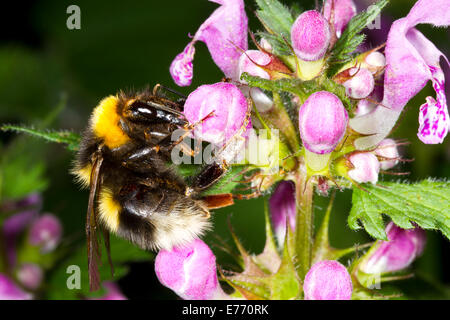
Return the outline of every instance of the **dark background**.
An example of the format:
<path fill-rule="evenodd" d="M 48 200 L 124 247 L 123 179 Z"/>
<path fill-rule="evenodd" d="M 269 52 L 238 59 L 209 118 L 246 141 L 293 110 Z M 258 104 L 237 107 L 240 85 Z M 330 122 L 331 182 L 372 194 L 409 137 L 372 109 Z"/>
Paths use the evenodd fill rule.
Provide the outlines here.
<path fill-rule="evenodd" d="M 0 123 L 22 123 L 80 132 L 87 123 L 90 112 L 101 98 L 124 88 L 138 88 L 159 83 L 176 88 L 167 71 L 172 60 L 189 41 L 188 33 L 192 34 L 218 5 L 204 0 L 178 1 L 45 1 L 24 2 L 12 2 L 0 11 Z M 33 138 L 26 138 L 27 156 L 44 162 L 49 183 L 44 192 L 44 210 L 56 214 L 62 219 L 66 236 L 82 236 L 88 193 L 79 190 L 68 173 L 74 155 L 59 145 L 46 144 Z M 408 104 L 408 112 L 393 135 L 394 138 L 407 138 L 412 144 L 401 149 L 405 158 L 415 158 L 414 162 L 402 165 L 399 171 L 411 171 L 410 180 L 417 180 L 432 177 L 446 178 L 450 176 L 450 147 L 448 138 L 442 145 L 424 145 L 417 139 L 418 111 L 426 96 L 434 94 L 430 84 Z M 240 201 L 233 207 L 216 211 L 214 218 L 215 229 L 205 239 L 212 245 L 218 236 L 231 245 L 227 221 L 228 217 L 242 242 L 251 252 L 258 253 L 264 245 L 263 199 Z M 436 281 L 450 284 L 449 242 L 436 232 L 428 232 L 428 244 L 425 253 L 416 263 L 418 272 L 426 274 Z M 119 282 L 130 298 L 173 298 L 173 294 L 157 282 L 152 263 L 135 263 L 129 276 Z M 370 240 L 364 231 L 354 232 L 348 228 L 346 220 L 351 204 L 351 192 L 347 191 L 338 195 L 331 222 L 331 242 L 337 248 L 349 246 L 356 242 L 363 243 Z M 197 43 L 194 67 L 194 80 L 190 87 L 177 89 L 186 94 L 201 84 L 219 82 L 223 75 L 212 61 L 204 44 Z M 387 33 L 389 22 L 406 15 L 414 1 L 394 0 L 382 15 L 382 31 L 372 32 L 368 46 L 380 44 L 380 36 Z M 448 29 L 419 26 L 421 30 L 445 53 L 450 54 Z M 66 7 L 76 3 L 81 9 L 81 30 L 68 30 L 66 26 Z M 260 27 L 252 13 L 255 9 L 254 1 L 245 1 L 251 29 L 256 32 Z M 319 222 L 328 199 L 317 197 L 316 217 Z M 218 262 L 226 266 L 233 260 L 217 249 Z M 2 145 L 7 145 L 14 135 L 1 133 L 0 140 Z M 311 9 L 314 1 L 295 1 L 302 8 Z M 2 182 L 5 190 L 14 184 L 14 179 Z M 59 114 L 55 112 L 61 104 L 66 106 Z M 358 1 L 361 7 L 367 6 L 364 1 Z M 295 2 L 284 0 L 287 5 Z"/>

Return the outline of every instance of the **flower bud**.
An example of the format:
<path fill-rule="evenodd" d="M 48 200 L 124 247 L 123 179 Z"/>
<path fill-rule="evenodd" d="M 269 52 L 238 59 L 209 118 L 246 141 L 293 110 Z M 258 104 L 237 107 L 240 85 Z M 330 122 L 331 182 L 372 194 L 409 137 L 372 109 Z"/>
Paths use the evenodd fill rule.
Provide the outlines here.
<path fill-rule="evenodd" d="M 288 222 L 290 226 L 291 230 L 295 230 L 296 220 L 296 209 L 295 192 L 295 188 L 292 182 L 288 181 L 281 181 L 278 185 L 274 192 L 270 198 L 269 203 L 272 224 L 276 238 L 277 238 L 278 244 L 282 246 L 284 244 L 286 232 L 286 223 Z"/>
<path fill-rule="evenodd" d="M 344 136 L 348 121 L 348 115 L 342 103 L 337 96 L 332 93 L 325 91 L 321 91 L 312 94 L 299 109 L 299 129 L 301 138 L 306 149 L 314 153 L 320 154 L 331 153 Z"/>
<path fill-rule="evenodd" d="M 19 287 L 10 279 L 5 275 L 0 273 L 0 300 L 28 300 L 32 299 L 32 295 L 26 292 L 25 292 Z"/>
<path fill-rule="evenodd" d="M 362 99 L 368 97 L 373 90 L 375 85 L 374 80 L 372 73 L 368 70 L 364 68 L 351 68 L 349 71 L 350 79 L 343 83 L 344 87 L 346 88 L 346 92 L 349 97 L 356 99 Z"/>
<path fill-rule="evenodd" d="M 313 265 L 306 275 L 304 281 L 304 292 L 305 300 L 350 300 L 352 295 L 352 283 L 350 275 L 345 267 L 337 261 L 331 260 L 323 260 Z"/>
<path fill-rule="evenodd" d="M 31 290 L 35 290 L 38 289 L 43 279 L 43 272 L 42 268 L 38 265 L 33 263 L 25 263 L 20 266 L 17 272 L 17 278 L 24 287 Z"/>
<path fill-rule="evenodd" d="M 296 55 L 301 59 L 307 61 L 315 61 L 321 59 L 325 54 L 330 43 L 331 35 L 329 24 L 327 20 L 316 10 L 311 10 L 303 13 L 296 19 L 291 29 L 291 41 Z"/>
<path fill-rule="evenodd" d="M 272 52 L 273 49 L 271 44 L 264 38 L 261 38 L 260 42 L 260 46 L 266 51 L 268 52 Z"/>
<path fill-rule="evenodd" d="M 249 92 L 250 96 L 252 99 L 258 111 L 264 113 L 271 111 L 274 105 L 274 103 L 272 99 L 264 93 L 261 89 L 255 87 L 251 87 Z"/>
<path fill-rule="evenodd" d="M 102 285 L 106 290 L 106 294 L 100 297 L 91 299 L 92 300 L 127 300 L 127 299 L 123 294 L 117 284 L 113 282 L 106 281 L 102 283 Z"/>
<path fill-rule="evenodd" d="M 371 182 L 372 184 L 376 184 L 378 180 L 378 176 L 380 169 L 380 164 L 377 158 L 374 154 L 361 152 L 362 153 L 355 153 L 350 156 L 349 160 L 353 168 L 348 171 L 348 176 L 357 182 L 362 183 Z"/>
<path fill-rule="evenodd" d="M 55 249 L 59 243 L 62 235 L 62 227 L 60 222 L 58 218 L 51 214 L 45 214 L 34 221 L 30 228 L 29 235 L 29 240 L 32 245 L 39 246 L 41 247 L 41 253 L 47 253 Z"/>
<path fill-rule="evenodd" d="M 377 149 L 375 150 L 375 154 L 383 158 L 391 159 L 393 160 L 381 160 L 380 162 L 380 166 L 382 170 L 388 170 L 392 168 L 398 163 L 398 159 L 399 155 L 395 141 L 391 139 L 383 139 L 378 145 Z"/>
<path fill-rule="evenodd" d="M 375 245 L 375 250 L 370 250 L 367 257 L 364 258 L 364 261 L 361 266 L 361 271 L 362 271 L 368 274 L 379 274 L 398 271 L 408 267 L 416 258 L 422 254 L 426 241 L 426 236 L 425 231 L 417 227 L 413 229 L 406 230 L 398 227 L 392 222 L 390 222 L 386 229 L 387 236 L 390 241 L 378 241 Z"/>
<path fill-rule="evenodd" d="M 374 51 L 367 55 L 367 56 L 365 59 L 365 63 L 366 63 L 370 66 L 378 68 L 380 67 L 384 67 L 386 64 L 386 60 L 385 56 L 381 53 L 377 51 Z"/>
<path fill-rule="evenodd" d="M 170 250 L 160 250 L 155 260 L 155 271 L 158 278 L 161 283 L 172 290 L 183 299 L 190 300 L 203 300 L 218 299 L 225 296 L 218 282 L 216 270 L 216 260 L 214 254 L 206 244 L 198 238 L 192 242 L 184 246 L 175 247 Z"/>
<path fill-rule="evenodd" d="M 347 25 L 350 20 L 355 16 L 357 11 L 354 2 L 351 0 L 326 0 L 324 7 L 324 15 L 327 19 L 330 23 L 331 21 L 332 6 L 334 10 L 334 25 L 337 37 L 340 37 L 343 31 Z"/>
<path fill-rule="evenodd" d="M 203 85 L 199 87 L 188 96 L 184 106 L 184 113 L 188 121 L 193 124 L 203 120 L 203 122 L 197 125 L 194 131 L 194 136 L 199 139 L 219 145 L 224 144 L 240 130 L 245 123 L 246 116 L 248 111 L 248 104 L 246 98 L 242 93 L 234 84 L 221 82 L 210 85 Z M 252 127 L 249 122 L 248 126 Z"/>
<path fill-rule="evenodd" d="M 259 66 L 265 66 L 271 62 L 271 57 L 267 54 L 261 51 L 255 50 L 248 50 L 242 54 L 239 60 L 238 66 L 239 76 L 239 80 L 243 72 L 245 72 L 253 76 L 257 76 L 266 79 L 270 79 L 270 75 L 262 68 Z M 241 81 L 242 83 L 246 83 L 242 80 Z"/>
<path fill-rule="evenodd" d="M 357 107 L 354 113 L 355 117 L 362 116 L 368 114 L 374 110 L 377 106 L 377 105 L 370 101 L 366 99 L 362 99 L 358 101 Z"/>

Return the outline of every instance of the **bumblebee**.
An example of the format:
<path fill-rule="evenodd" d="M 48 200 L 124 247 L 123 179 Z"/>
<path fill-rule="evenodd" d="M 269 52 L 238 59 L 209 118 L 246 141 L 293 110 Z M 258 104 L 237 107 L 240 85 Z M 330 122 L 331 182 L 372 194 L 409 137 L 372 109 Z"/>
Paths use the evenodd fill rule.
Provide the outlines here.
<path fill-rule="evenodd" d="M 200 192 L 215 183 L 226 171 L 226 162 L 216 161 L 204 167 L 190 185 L 167 164 L 170 160 L 170 153 L 174 147 L 182 143 L 180 139 L 172 142 L 171 135 L 176 129 L 183 129 L 188 134 L 193 128 L 182 114 L 184 98 L 169 99 L 159 91 L 159 85 L 151 92 L 147 90 L 133 94 L 120 93 L 103 99 L 93 111 L 88 126 L 83 135 L 73 171 L 78 181 L 85 187 L 90 189 L 86 222 L 89 279 L 91 290 L 98 290 L 100 281 L 98 267 L 100 256 L 97 229 L 102 229 L 110 263 L 111 259 L 109 252 L 109 233 L 111 232 L 146 250 L 166 249 L 189 242 L 211 228 L 210 217 L 210 209 L 226 206 L 234 202 L 231 194 L 201 197 Z"/>

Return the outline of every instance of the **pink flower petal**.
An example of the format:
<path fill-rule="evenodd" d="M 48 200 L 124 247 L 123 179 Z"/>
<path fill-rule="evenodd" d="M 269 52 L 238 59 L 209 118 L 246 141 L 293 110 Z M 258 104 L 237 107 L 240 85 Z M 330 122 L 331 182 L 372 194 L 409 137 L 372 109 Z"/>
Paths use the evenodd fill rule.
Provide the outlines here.
<path fill-rule="evenodd" d="M 413 27 L 420 23 L 426 23 L 438 26 L 448 26 L 450 22 L 450 8 L 448 0 L 418 0 L 407 16 L 394 22 L 389 32 L 385 50 L 387 67 L 385 73 L 383 106 L 379 106 L 374 112 L 351 120 L 349 125 L 356 131 L 370 136 L 357 139 L 355 144 L 358 149 L 366 149 L 375 145 L 387 136 L 394 126 L 405 105 L 425 86 L 428 81 L 436 78 L 436 73 L 441 71 L 439 60 L 441 56 L 448 62 L 444 55 L 424 36 Z M 443 94 L 440 87 L 436 88 L 438 97 Z M 447 106 L 441 106 L 443 113 L 448 113 Z M 431 139 L 429 141 L 437 142 L 441 139 Z M 441 116 L 439 121 L 446 121 Z M 444 127 L 445 123 L 436 126 Z"/>
<path fill-rule="evenodd" d="M 226 77 L 237 80 L 237 67 L 239 58 L 243 50 L 247 50 L 248 46 L 247 37 L 247 30 L 248 20 L 244 8 L 244 4 L 243 0 L 211 0 L 209 1 L 221 4 L 200 27 L 195 34 L 193 39 L 182 53 L 178 55 L 172 63 L 170 70 L 172 76 L 177 84 L 185 86 L 191 84 L 193 66 L 192 63 L 194 53 L 193 46 L 197 41 L 201 41 L 206 44 L 213 59 L 217 66 L 222 70 Z"/>

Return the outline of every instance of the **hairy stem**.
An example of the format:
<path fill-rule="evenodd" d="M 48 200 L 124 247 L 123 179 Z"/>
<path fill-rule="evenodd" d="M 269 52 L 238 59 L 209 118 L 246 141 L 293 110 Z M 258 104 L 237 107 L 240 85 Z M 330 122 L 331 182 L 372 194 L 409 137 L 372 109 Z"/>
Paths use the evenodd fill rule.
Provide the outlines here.
<path fill-rule="evenodd" d="M 277 92 L 273 92 L 274 109 L 268 114 L 263 116 L 267 122 L 268 122 L 275 128 L 279 129 L 282 133 L 291 149 L 291 150 L 295 151 L 300 149 L 300 144 L 298 139 L 298 135 L 294 125 L 292 122 L 286 109 L 284 106 L 281 96 Z"/>
<path fill-rule="evenodd" d="M 300 279 L 303 279 L 310 268 L 312 259 L 313 233 L 313 192 L 314 188 L 311 179 L 307 179 L 306 172 L 307 171 L 301 170 L 302 165 L 296 175 L 296 193 L 297 215 L 296 220 L 295 243 L 296 244 L 295 249 L 297 260 L 297 268 Z"/>

